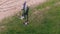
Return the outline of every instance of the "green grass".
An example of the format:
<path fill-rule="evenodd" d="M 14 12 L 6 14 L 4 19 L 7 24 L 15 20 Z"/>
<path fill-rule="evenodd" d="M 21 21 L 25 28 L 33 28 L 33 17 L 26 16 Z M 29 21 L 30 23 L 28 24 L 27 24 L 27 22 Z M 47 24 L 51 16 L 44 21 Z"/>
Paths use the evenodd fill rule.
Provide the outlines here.
<path fill-rule="evenodd" d="M 29 14 L 30 18 L 29 21 L 30 22 L 28 26 L 23 25 L 23 20 L 21 20 L 18 18 L 18 16 L 15 15 L 15 16 L 12 17 L 4 20 L 3 20 L 3 22 L 0 24 L 2 26 L 2 25 L 6 27 L 6 29 L 2 31 L 0 31 L 0 34 L 60 34 L 60 5 L 57 6 L 53 6 L 53 5 L 55 2 L 59 0 L 57 0 L 55 1 L 55 0 L 53 0 L 52 2 L 49 3 L 49 2 L 47 4 L 46 3 L 41 5 L 41 6 L 36 7 L 36 10 L 39 9 L 46 7 L 46 6 L 51 6 L 52 8 L 50 8 L 49 10 L 39 11 L 43 13 L 41 14 L 42 16 L 40 16 L 40 14 L 32 14 L 33 12 L 32 12 L 33 10 L 30 10 Z M 32 20 L 32 18 L 34 19 Z M 53 2 L 54 2 L 54 3 Z M 43 6 L 42 5 L 43 5 Z M 41 6 L 42 6 L 42 7 Z M 31 16 L 30 16 L 31 15 Z"/>
<path fill-rule="evenodd" d="M 60 34 L 59 31 L 60 33 L 60 26 L 59 28 L 60 24 L 59 26 L 60 22 L 60 5 L 58 6 L 52 7 L 49 11 L 48 9 L 48 14 L 47 12 L 46 17 L 44 21 L 47 22 L 44 24 L 47 25 L 50 29 L 49 28 L 49 33 L 54 34 Z M 47 21 L 45 21 L 45 20 L 46 20 Z"/>
<path fill-rule="evenodd" d="M 37 7 L 36 8 L 36 9 L 40 9 L 44 8 L 48 6 L 54 6 L 54 4 L 60 1 L 60 0 L 49 0 L 48 2 L 41 4 Z"/>

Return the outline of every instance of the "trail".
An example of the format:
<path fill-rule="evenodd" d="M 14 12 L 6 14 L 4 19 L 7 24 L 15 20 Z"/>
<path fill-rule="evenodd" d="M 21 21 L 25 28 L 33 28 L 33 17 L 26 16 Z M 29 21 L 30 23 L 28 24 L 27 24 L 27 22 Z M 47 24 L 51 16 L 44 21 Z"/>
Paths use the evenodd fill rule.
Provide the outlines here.
<path fill-rule="evenodd" d="M 16 13 L 20 11 L 21 11 L 22 7 L 23 4 L 25 0 L 0 0 L 0 20 L 4 19 L 5 17 L 12 16 Z M 33 6 L 46 2 L 46 0 L 26 0 L 28 5 L 31 6 Z"/>

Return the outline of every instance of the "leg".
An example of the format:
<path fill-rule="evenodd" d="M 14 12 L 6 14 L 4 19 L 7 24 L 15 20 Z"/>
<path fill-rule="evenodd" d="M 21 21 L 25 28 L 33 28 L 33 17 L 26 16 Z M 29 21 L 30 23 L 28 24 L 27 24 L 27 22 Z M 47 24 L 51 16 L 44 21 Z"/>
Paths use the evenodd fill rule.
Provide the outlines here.
<path fill-rule="evenodd" d="M 25 17 L 25 10 L 23 10 L 21 18 L 22 19 L 26 18 Z"/>
<path fill-rule="evenodd" d="M 27 15 L 27 22 L 28 20 L 28 13 Z"/>

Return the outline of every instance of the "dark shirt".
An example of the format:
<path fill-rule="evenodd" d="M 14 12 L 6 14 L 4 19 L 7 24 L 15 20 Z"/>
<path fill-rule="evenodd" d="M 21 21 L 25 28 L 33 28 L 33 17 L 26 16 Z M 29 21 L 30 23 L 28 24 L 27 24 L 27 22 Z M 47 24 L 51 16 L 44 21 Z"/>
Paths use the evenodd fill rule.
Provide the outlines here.
<path fill-rule="evenodd" d="M 24 15 L 28 14 L 29 8 L 26 4 L 26 2 L 24 2 L 23 7 L 23 14 L 26 14 Z"/>

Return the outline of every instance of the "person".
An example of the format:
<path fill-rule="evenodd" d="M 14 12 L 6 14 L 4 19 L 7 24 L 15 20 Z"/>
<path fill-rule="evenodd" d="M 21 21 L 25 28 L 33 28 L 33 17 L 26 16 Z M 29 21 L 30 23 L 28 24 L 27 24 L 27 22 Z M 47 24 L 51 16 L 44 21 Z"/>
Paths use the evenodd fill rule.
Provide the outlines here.
<path fill-rule="evenodd" d="M 23 9 L 21 10 L 23 10 L 22 14 L 21 19 L 23 19 L 25 14 L 26 8 L 26 0 L 23 5 Z"/>
<path fill-rule="evenodd" d="M 26 2 L 24 2 L 23 7 L 22 11 L 23 9 L 23 11 L 21 19 L 24 19 L 25 20 L 24 23 L 26 26 L 28 23 L 28 16 L 29 8 L 26 4 Z"/>

